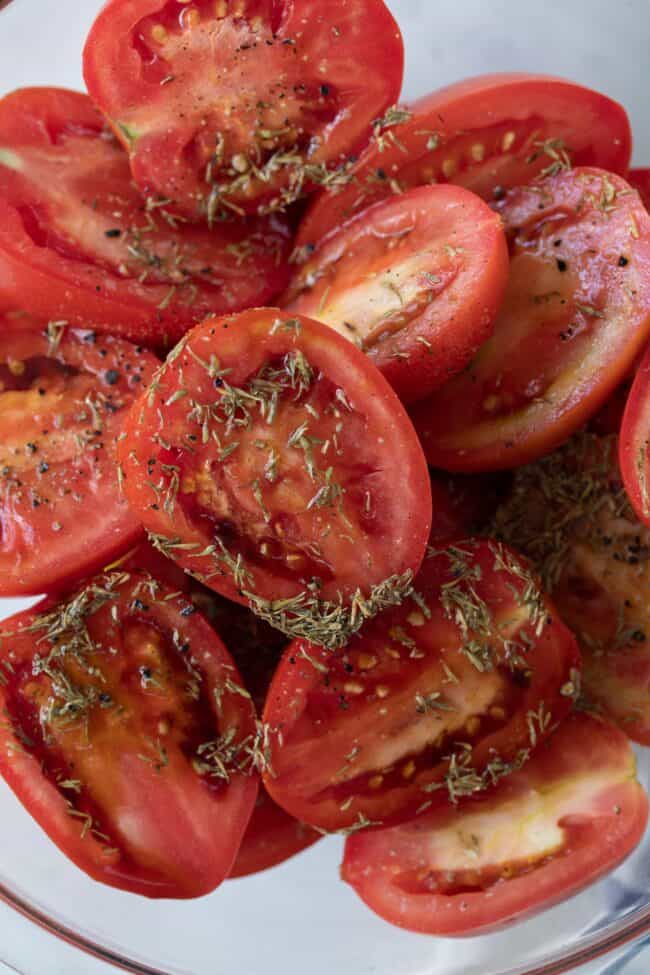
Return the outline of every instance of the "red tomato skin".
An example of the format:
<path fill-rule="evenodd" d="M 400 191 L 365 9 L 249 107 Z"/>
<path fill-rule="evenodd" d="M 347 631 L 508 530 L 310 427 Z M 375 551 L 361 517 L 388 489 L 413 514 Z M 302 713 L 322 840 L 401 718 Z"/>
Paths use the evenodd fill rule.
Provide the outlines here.
<path fill-rule="evenodd" d="M 494 322 L 506 288 L 508 273 L 508 252 L 501 220 L 475 195 L 459 187 L 438 186 L 416 188 L 396 197 L 380 202 L 359 214 L 323 241 L 291 283 L 283 303 L 288 310 L 318 319 L 322 300 L 333 301 L 327 274 L 312 289 L 302 290 L 312 268 L 315 276 L 331 262 L 334 269 L 332 288 L 336 291 L 336 276 L 342 253 L 350 262 L 357 249 L 359 274 L 364 272 L 364 249 L 372 239 L 399 233 L 401 227 L 411 228 L 406 238 L 406 257 L 409 247 L 433 246 L 438 240 L 449 261 L 458 261 L 442 288 L 402 326 L 365 346 L 365 350 L 405 403 L 421 400 L 463 368 L 493 331 Z M 432 254 L 419 270 L 435 277 L 442 256 Z M 369 259 L 367 269 L 370 284 L 373 267 Z M 399 253 L 393 250 L 394 262 L 399 264 Z M 419 237 L 410 245 L 414 234 Z"/>
<path fill-rule="evenodd" d="M 409 165 L 417 159 L 434 170 L 436 182 L 460 183 L 491 201 L 495 184 L 503 191 L 528 182 L 552 159 L 542 156 L 532 165 L 525 162 L 536 151 L 529 141 L 523 162 L 509 172 L 496 167 L 491 178 L 476 177 L 472 157 L 447 177 L 441 167 L 444 159 L 437 145 L 453 144 L 454 137 L 476 130 L 478 143 L 486 125 L 513 127 L 532 119 L 549 120 L 543 135 L 547 138 L 562 136 L 568 149 L 574 148 L 573 164 L 599 167 L 625 176 L 631 153 L 632 138 L 629 120 L 623 107 L 599 93 L 556 77 L 523 73 L 496 73 L 467 79 L 437 90 L 406 107 L 413 118 L 394 129 L 396 141 L 383 146 L 375 141 L 364 151 L 354 169 L 352 185 L 336 193 L 321 192 L 314 200 L 301 223 L 296 241 L 297 248 L 313 245 L 361 208 L 393 192 L 391 181 L 396 179 L 402 189 L 430 181 L 434 175 L 404 178 L 405 157 Z M 360 196 L 359 185 L 368 186 L 367 178 L 380 169 L 385 175 L 384 182 L 373 179 L 365 196 Z M 432 134 L 439 139 L 435 150 L 426 149 Z M 570 137 L 573 122 L 578 124 Z"/>
<path fill-rule="evenodd" d="M 234 865 L 229 875 L 229 879 L 241 878 L 267 870 L 282 863 L 318 842 L 323 837 L 317 831 L 297 821 L 273 801 L 262 786 Z"/>
<path fill-rule="evenodd" d="M 347 839 L 341 874 L 344 881 L 349 882 L 365 903 L 385 920 L 410 931 L 446 937 L 472 936 L 496 931 L 570 897 L 617 867 L 642 840 L 648 820 L 648 798 L 634 775 L 634 757 L 623 733 L 601 718 L 585 713 L 577 713 L 566 719 L 554 736 L 540 747 L 526 767 L 498 785 L 484 800 L 469 800 L 452 812 L 431 813 L 393 830 L 359 832 Z M 629 781 L 603 788 L 594 802 L 594 816 L 588 821 L 562 824 L 568 842 L 559 855 L 513 878 L 502 879 L 483 890 L 448 895 L 429 892 L 414 893 L 399 889 L 398 873 L 409 864 L 426 861 L 426 835 L 456 819 L 461 830 L 464 813 L 480 812 L 481 805 L 493 806 L 526 790 L 527 785 L 543 789 L 563 765 L 567 775 L 584 759 L 599 756 L 620 763 L 625 754 L 631 770 Z"/>
<path fill-rule="evenodd" d="M 410 411 L 429 463 L 446 470 L 468 473 L 507 470 L 530 462 L 560 446 L 598 411 L 628 374 L 648 338 L 650 323 L 650 219 L 639 198 L 622 178 L 587 167 L 551 175 L 546 180 L 512 190 L 500 208 L 508 228 L 514 233 L 538 232 L 544 208 L 549 228 L 566 216 L 585 222 L 580 253 L 585 259 L 596 253 L 589 243 L 594 238 L 594 227 L 608 235 L 601 244 L 597 270 L 586 265 L 571 299 L 577 315 L 581 307 L 578 292 L 597 295 L 599 301 L 604 300 L 609 316 L 596 310 L 596 326 L 591 325 L 591 343 L 587 343 L 580 329 L 565 342 L 561 334 L 556 336 L 535 322 L 528 346 L 513 343 L 513 310 L 523 299 L 521 264 L 515 262 L 531 259 L 524 243 L 511 253 L 511 279 L 518 285 L 512 296 L 508 292 L 493 334 L 467 369 Z M 609 212 L 599 212 L 591 190 L 606 183 L 613 187 L 623 203 Z M 497 387 L 508 392 L 508 381 L 514 386 L 518 404 L 493 414 L 486 405 Z M 493 368 L 500 342 L 511 343 L 509 369 L 499 372 Z M 523 390 L 522 374 L 535 386 L 538 378 L 545 396 Z M 537 203 L 542 187 L 548 188 L 548 204 Z M 592 216 L 587 223 L 585 199 L 592 204 Z M 573 382 L 568 383 L 567 370 L 572 368 Z M 544 240 L 546 252 L 551 237 Z M 624 277 L 631 270 L 634 278 Z"/>
<path fill-rule="evenodd" d="M 645 526 L 650 526 L 650 498 L 648 494 L 648 477 L 650 473 L 650 348 L 647 348 L 632 384 L 623 415 L 619 445 L 619 462 L 626 491 L 638 518 Z"/>
<path fill-rule="evenodd" d="M 167 872 L 147 864 L 121 863 L 121 851 L 106 850 L 105 841 L 80 828 L 80 820 L 72 817 L 66 796 L 46 774 L 38 750 L 16 746 L 22 739 L 14 730 L 20 719 L 14 721 L 7 685 L 0 685 L 0 705 L 11 718 L 0 726 L 0 773 L 27 811 L 67 858 L 94 880 L 108 886 L 153 899 L 188 899 L 208 895 L 227 878 L 254 807 L 258 788 L 258 776 L 237 774 L 231 776 L 226 799 L 212 800 L 214 820 L 218 827 L 213 848 L 206 846 L 206 835 L 214 824 L 202 822 L 193 830 L 187 818 L 188 807 L 166 808 L 159 786 L 161 775 L 154 771 L 144 775 L 145 762 L 131 760 L 131 778 L 137 779 L 144 805 L 158 808 L 157 826 L 172 846 L 172 836 L 180 842 L 176 857 L 166 848 L 164 854 L 172 860 Z M 213 629 L 200 613 L 192 613 L 192 635 L 201 646 L 198 656 L 203 675 L 216 689 L 226 676 L 237 683 L 239 675 L 227 650 Z M 38 614 L 49 611 L 57 600 L 48 597 L 30 610 L 17 614 L 4 622 L 14 636 L 8 658 L 10 662 L 33 650 L 34 636 L 24 632 Z M 182 626 L 188 604 L 186 599 L 177 597 L 164 585 L 159 592 L 164 599 L 158 620 L 160 627 Z M 254 731 L 254 715 L 252 705 L 240 703 L 240 732 Z M 194 814 L 205 816 L 206 806 L 202 796 L 194 792 Z M 196 788 L 191 781 L 186 781 L 187 797 Z M 132 579 L 153 578 L 147 574 L 132 573 Z M 226 836 L 229 842 L 220 847 L 217 838 Z"/>
<path fill-rule="evenodd" d="M 126 436 L 119 445 L 120 461 L 124 474 L 124 492 L 133 509 L 138 512 L 148 533 L 168 537 L 182 537 L 187 548 L 174 550 L 173 557 L 184 569 L 227 598 L 247 606 L 249 601 L 230 574 L 213 572 L 206 576 L 206 557 L 191 553 L 191 547 L 205 549 L 214 538 L 177 505 L 172 518 L 151 496 L 147 466 L 161 451 L 154 424 L 158 422 L 158 408 L 168 408 L 176 369 L 181 365 L 186 386 L 190 376 L 205 384 L 205 374 L 195 368 L 195 353 L 203 354 L 213 335 L 219 335 L 219 354 L 223 362 L 237 363 L 236 369 L 246 378 L 249 358 L 258 366 L 273 356 L 278 357 L 294 347 L 304 351 L 312 364 L 343 390 L 349 388 L 352 371 L 356 375 L 361 406 L 371 414 L 374 431 L 381 413 L 385 438 L 390 437 L 408 473 L 400 532 L 399 555 L 384 553 L 393 570 L 371 583 L 375 585 L 391 575 L 418 570 L 424 555 L 431 522 L 431 489 L 426 463 L 405 410 L 387 382 L 360 351 L 324 325 L 306 318 L 300 318 L 299 336 L 290 342 L 283 331 L 268 332 L 274 322 L 297 320 L 278 309 L 250 309 L 237 316 L 207 319 L 186 337 L 185 345 L 174 350 L 160 375 L 155 396 L 144 395 L 133 408 L 124 426 Z M 306 588 L 298 576 L 281 576 L 261 560 L 254 568 L 253 592 L 262 598 L 274 600 L 297 597 Z M 356 558 L 353 583 L 351 577 L 352 567 L 346 562 L 346 579 L 330 579 L 320 591 L 322 599 L 336 599 L 339 592 L 348 599 L 362 583 Z M 187 406 L 180 400 L 174 411 L 174 423 L 187 414 Z M 387 484 L 381 498 L 389 499 Z M 233 370 L 229 378 L 234 383 L 238 378 Z M 218 402 L 213 386 L 209 394 Z M 376 575 L 380 567 L 375 563 L 372 570 Z"/>
<path fill-rule="evenodd" d="M 230 268 L 223 264 L 229 239 L 234 247 L 242 235 L 237 225 L 212 232 L 215 259 L 221 264 L 220 270 L 224 279 L 221 289 L 207 286 L 193 274 L 191 294 L 186 287 L 172 288 L 170 282 L 139 280 L 138 275 L 124 276 L 69 249 L 58 250 L 56 241 L 35 241 L 26 228 L 22 210 L 38 213 L 46 209 L 48 198 L 33 182 L 25 180 L 20 173 L 0 165 L 0 310 L 11 311 L 19 308 L 44 321 L 56 320 L 83 327 L 90 321 L 96 329 L 155 346 L 169 346 L 209 313 L 234 311 L 251 303 L 265 303 L 285 287 L 288 277 L 289 228 L 279 216 L 250 225 L 271 252 L 278 254 L 278 260 L 258 256 L 258 274 L 238 274 L 235 258 L 227 258 Z M 103 120 L 86 95 L 58 88 L 31 88 L 17 90 L 0 101 L 0 139 L 17 154 L 52 149 L 58 145 L 65 151 L 65 134 L 98 142 L 104 153 L 110 152 Z M 106 190 L 128 198 L 131 208 L 144 212 L 145 203 L 133 189 L 127 160 L 116 148 L 110 159 L 112 181 Z M 188 247 L 200 246 L 205 250 L 211 240 L 208 231 L 197 227 L 185 231 L 182 223 L 169 232 L 183 245 L 188 234 Z M 82 204 L 82 194 L 90 192 L 90 178 L 85 171 L 75 193 Z M 120 227 L 120 216 L 113 221 Z M 231 293 L 239 288 L 240 296 Z"/>
<path fill-rule="evenodd" d="M 145 192 L 158 192 L 173 199 L 178 210 L 191 219 L 205 219 L 206 197 L 211 185 L 204 179 L 205 159 L 198 175 L 188 166 L 188 148 L 192 148 L 193 136 L 206 124 L 201 105 L 187 100 L 186 93 L 173 84 L 164 85 L 143 78 L 141 62 L 134 39 L 137 26 L 142 19 L 164 14 L 170 5 L 168 0 L 110 0 L 100 12 L 87 38 L 83 58 L 84 80 L 93 99 L 104 112 L 130 155 L 133 177 Z M 327 67 L 317 80 L 337 89 L 343 100 L 336 114 L 315 136 L 304 161 L 311 163 L 337 163 L 364 148 L 374 120 L 399 98 L 404 68 L 404 47 L 399 27 L 382 0 L 361 0 L 352 7 L 344 0 L 329 0 L 326 11 L 313 0 L 283 0 L 272 5 L 273 33 L 266 41 L 269 46 L 281 39 L 306 61 L 313 62 L 322 53 L 309 47 L 312 32 L 322 31 L 327 52 Z M 131 140 L 125 130 L 144 105 L 155 116 L 157 103 L 164 117 L 158 130 L 146 130 Z M 243 192 L 236 197 L 237 208 L 254 213 L 266 196 L 259 193 L 249 201 Z M 355 84 L 350 75 L 361 70 L 365 84 Z M 213 97 L 216 102 L 225 98 L 216 87 Z M 285 68 L 278 65 L 277 78 L 281 78 Z M 300 54 L 303 39 L 308 53 Z M 172 122 L 165 127 L 164 120 L 171 116 Z"/>
<path fill-rule="evenodd" d="M 120 495 L 113 464 L 119 427 L 113 412 L 107 411 L 101 422 L 106 426 L 101 449 L 88 446 L 85 459 L 78 455 L 58 462 L 58 456 L 47 454 L 47 441 L 21 444 L 20 408 L 11 403 L 12 392 L 4 392 L 0 398 L 9 398 L 4 407 L 7 423 L 11 423 L 9 410 L 18 410 L 18 418 L 5 435 L 5 463 L 14 465 L 10 442 L 16 455 L 28 449 L 39 463 L 6 471 L 0 494 L 3 526 L 3 543 L 0 547 L 0 596 L 34 595 L 62 590 L 81 577 L 97 570 L 135 544 L 143 535 L 141 524 Z M 159 361 L 150 353 L 109 335 L 96 342 L 90 330 L 66 330 L 54 351 L 43 330 L 34 331 L 34 323 L 27 318 L 28 325 L 6 331 L 0 340 L 3 363 L 9 358 L 22 362 L 33 357 L 46 357 L 90 377 L 90 390 L 105 397 L 117 396 L 129 404 L 152 377 Z M 26 405 L 35 428 L 24 434 L 24 439 L 45 438 L 38 426 L 38 403 Z M 55 432 L 65 435 L 65 392 L 60 398 L 61 427 Z M 49 403 L 41 418 L 49 423 L 53 420 L 53 403 Z M 110 384 L 106 376 L 113 369 L 118 380 Z"/>
<path fill-rule="evenodd" d="M 627 178 L 631 186 L 636 189 L 647 209 L 650 207 L 650 169 L 646 168 L 632 168 L 628 173 Z"/>

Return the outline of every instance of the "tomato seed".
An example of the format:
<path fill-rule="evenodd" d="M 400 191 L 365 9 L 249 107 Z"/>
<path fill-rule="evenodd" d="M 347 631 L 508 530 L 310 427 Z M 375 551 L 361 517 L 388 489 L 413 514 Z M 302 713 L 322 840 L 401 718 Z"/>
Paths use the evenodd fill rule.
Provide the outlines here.
<path fill-rule="evenodd" d="M 154 42 L 161 44 L 166 41 L 168 36 L 166 28 L 161 24 L 157 24 L 152 27 L 151 33 L 151 37 Z"/>
<path fill-rule="evenodd" d="M 511 149 L 515 141 L 516 136 L 514 131 L 509 131 L 504 134 L 502 141 L 502 150 L 506 152 Z"/>

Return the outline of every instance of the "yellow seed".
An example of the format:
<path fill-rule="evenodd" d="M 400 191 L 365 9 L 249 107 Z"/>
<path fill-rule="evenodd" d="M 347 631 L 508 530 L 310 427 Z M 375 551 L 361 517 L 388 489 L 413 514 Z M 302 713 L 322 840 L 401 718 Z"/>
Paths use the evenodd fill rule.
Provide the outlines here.
<path fill-rule="evenodd" d="M 154 42 L 161 44 L 166 41 L 168 36 L 166 28 L 161 24 L 157 24 L 152 27 L 151 36 Z"/>
<path fill-rule="evenodd" d="M 180 20 L 182 27 L 187 30 L 196 28 L 200 25 L 201 19 L 198 9 L 193 7 L 187 9 L 182 12 Z"/>
<path fill-rule="evenodd" d="M 425 617 L 421 612 L 417 611 L 412 611 L 407 617 L 407 622 L 412 626 L 417 627 L 422 627 L 425 623 Z"/>
<path fill-rule="evenodd" d="M 270 545 L 266 542 L 260 543 L 260 552 L 262 556 L 266 558 L 270 555 L 271 550 Z"/>
<path fill-rule="evenodd" d="M 222 19 L 226 17 L 227 13 L 227 0 L 216 0 L 215 9 L 215 15 L 217 19 Z"/>
<path fill-rule="evenodd" d="M 378 661 L 376 655 L 365 653 L 359 653 L 357 660 L 357 665 L 360 670 L 369 670 L 375 667 Z"/>
<path fill-rule="evenodd" d="M 237 172 L 242 174 L 248 171 L 250 164 L 248 158 L 242 153 L 237 153 L 232 157 L 231 162 L 233 169 Z"/>
<path fill-rule="evenodd" d="M 399 649 L 388 645 L 385 649 L 385 653 L 392 658 L 397 660 L 401 659 L 401 655 Z"/>
<path fill-rule="evenodd" d="M 477 716 L 472 716 L 468 718 L 465 725 L 466 731 L 469 736 L 473 736 L 477 734 L 479 730 L 481 725 L 481 719 Z"/>
<path fill-rule="evenodd" d="M 262 17 L 258 15 L 258 16 L 253 17 L 250 23 L 250 26 L 253 32 L 258 32 L 262 29 L 264 21 Z"/>
<path fill-rule="evenodd" d="M 506 715 L 505 709 L 499 706 L 494 706 L 489 709 L 488 715 L 494 720 L 501 721 L 505 719 Z"/>
<path fill-rule="evenodd" d="M 482 162 L 485 157 L 485 147 L 482 143 L 477 143 L 472 146 L 470 151 L 472 159 L 477 162 Z"/>
<path fill-rule="evenodd" d="M 401 770 L 401 774 L 404 779 L 408 779 L 412 778 L 415 773 L 416 769 L 415 762 L 411 759 L 403 766 Z"/>
<path fill-rule="evenodd" d="M 364 685 L 356 681 L 351 680 L 344 683 L 343 689 L 346 694 L 353 695 L 358 695 L 364 693 Z"/>
<path fill-rule="evenodd" d="M 377 697 L 382 699 L 387 697 L 390 693 L 389 688 L 384 685 L 379 685 L 375 688 L 375 692 Z"/>
<path fill-rule="evenodd" d="M 302 554 L 298 553 L 288 553 L 285 558 L 286 563 L 294 568 L 300 565 L 304 565 L 306 561 L 305 558 Z"/>
<path fill-rule="evenodd" d="M 426 166 L 421 168 L 420 173 L 420 178 L 422 183 L 426 183 L 435 182 L 435 172 L 432 166 Z"/>
<path fill-rule="evenodd" d="M 170 730 L 170 725 L 168 719 L 161 719 L 158 724 L 158 731 L 159 735 L 163 736 L 168 734 Z"/>
<path fill-rule="evenodd" d="M 197 483 L 195 477 L 191 475 L 185 475 L 181 481 L 180 488 L 181 492 L 187 494 L 196 492 L 197 487 Z"/>
<path fill-rule="evenodd" d="M 8 368 L 11 374 L 15 376 L 20 376 L 24 374 L 25 370 L 25 363 L 21 360 L 9 359 L 7 363 Z"/>
<path fill-rule="evenodd" d="M 501 404 L 501 399 L 498 395 L 492 394 L 485 398 L 483 405 L 483 409 L 487 412 L 494 412 L 500 408 Z"/>
<path fill-rule="evenodd" d="M 369 779 L 368 784 L 369 788 L 376 789 L 380 788 L 384 780 L 384 775 L 378 774 Z"/>
<path fill-rule="evenodd" d="M 502 141 L 502 149 L 505 153 L 511 148 L 515 141 L 516 136 L 514 131 L 509 131 L 504 134 Z"/>
<path fill-rule="evenodd" d="M 442 167 L 442 171 L 446 179 L 450 179 L 456 172 L 457 168 L 457 164 L 455 160 L 451 158 L 443 160 Z"/>

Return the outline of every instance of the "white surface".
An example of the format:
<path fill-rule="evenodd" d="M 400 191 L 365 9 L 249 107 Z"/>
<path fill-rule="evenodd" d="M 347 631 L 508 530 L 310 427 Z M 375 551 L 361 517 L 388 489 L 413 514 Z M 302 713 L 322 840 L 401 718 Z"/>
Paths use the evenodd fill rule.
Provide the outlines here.
<path fill-rule="evenodd" d="M 632 116 L 637 143 L 636 161 L 650 164 L 649 90 L 644 70 L 647 60 L 648 20 L 641 24 L 633 12 L 648 9 L 644 0 L 395 0 L 388 3 L 398 16 L 405 37 L 408 61 L 406 95 L 411 97 L 469 74 L 498 70 L 534 70 L 560 74 L 601 89 L 624 103 Z M 256 931 L 289 915 L 293 917 L 291 974 L 324 975 L 336 969 L 330 949 L 314 928 L 314 917 L 319 918 L 323 931 L 332 930 L 333 913 L 327 905 L 344 903 L 350 920 L 336 929 L 336 936 L 350 947 L 345 975 L 443 975 L 457 948 L 393 931 L 355 905 L 352 893 L 336 881 L 336 841 L 328 841 L 274 873 L 271 887 L 268 876 L 237 883 L 204 906 L 207 926 L 220 927 L 219 904 L 228 896 L 231 916 L 241 920 L 241 954 L 215 960 L 214 975 L 286 975 L 287 933 L 281 924 L 273 938 L 264 937 L 265 958 L 256 953 Z M 94 0 L 17 0 L 0 15 L 0 94 L 18 86 L 38 84 L 81 86 L 80 55 L 83 38 L 100 4 Z M 111 970 L 57 941 L 0 904 L 0 954 L 23 975 L 99 975 Z M 73 896 L 84 908 L 100 902 L 105 893 L 74 874 L 22 814 L 5 790 L 0 790 L 4 826 L 19 823 L 28 835 L 29 870 L 41 870 L 45 890 L 55 891 L 62 909 L 69 913 Z M 157 932 L 156 908 L 112 892 L 110 903 L 121 907 L 127 929 L 145 919 L 155 940 Z M 581 970 L 578 975 L 647 975 L 650 953 L 647 949 L 622 968 L 612 959 Z M 564 916 L 556 911 L 548 920 L 549 937 L 562 938 Z M 183 940 L 183 919 L 191 908 L 180 904 L 177 915 L 179 947 Z M 20 852 L 4 846 L 3 865 L 16 857 L 16 872 L 20 874 Z M 4 828 L 0 845 L 10 843 L 11 830 Z M 269 901 L 255 895 L 266 889 L 273 891 Z M 223 933 L 227 943 L 235 941 L 232 930 Z M 523 936 L 513 932 L 513 946 Z M 369 943 L 373 950 L 358 954 Z"/>

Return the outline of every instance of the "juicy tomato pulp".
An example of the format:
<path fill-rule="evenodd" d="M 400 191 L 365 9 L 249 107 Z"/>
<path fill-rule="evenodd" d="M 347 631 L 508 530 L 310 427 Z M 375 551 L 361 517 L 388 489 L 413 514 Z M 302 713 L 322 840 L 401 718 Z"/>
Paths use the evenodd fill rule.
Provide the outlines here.
<path fill-rule="evenodd" d="M 483 790 L 522 765 L 536 746 L 570 710 L 578 681 L 579 656 L 576 644 L 524 564 L 509 550 L 493 542 L 465 540 L 430 554 L 414 584 L 414 593 L 400 608 L 387 611 L 369 623 L 336 656 L 299 640 L 288 648 L 271 685 L 264 714 L 265 732 L 271 747 L 263 782 L 276 801 L 299 819 L 328 830 L 359 828 L 398 821 Z"/>
<path fill-rule="evenodd" d="M 108 116 L 129 154 L 134 177 L 141 187 L 172 199 L 189 217 L 209 217 L 281 209 L 318 185 L 338 185 L 346 176 L 350 155 L 366 145 L 373 121 L 399 96 L 403 71 L 403 46 L 399 28 L 381 0 L 327 0 L 274 0 L 198 0 L 190 5 L 173 0 L 112 0 L 102 11 L 91 30 L 84 53 L 84 74 L 90 95 Z"/>
<path fill-rule="evenodd" d="M 208 319 L 173 351 L 149 391 L 132 409 L 120 449 L 126 496 L 160 548 L 212 588 L 237 601 L 245 602 L 280 629 L 298 635 L 313 633 L 324 644 L 341 645 L 366 616 L 400 600 L 422 562 L 431 521 L 431 494 L 426 464 L 414 432 L 397 397 L 361 352 L 325 326 L 269 309 L 248 311 L 234 318 Z M 400 470 L 400 490 L 395 492 L 394 469 Z"/>
<path fill-rule="evenodd" d="M 178 339 L 189 326 L 212 312 L 227 312 L 268 300 L 286 284 L 285 260 L 289 244 L 288 230 L 278 217 L 262 221 L 225 223 L 216 228 L 194 227 L 172 216 L 163 197 L 143 201 L 131 181 L 127 157 L 86 96 L 62 89 L 22 89 L 0 100 L 0 304 L 7 308 L 22 308 L 45 320 L 62 319 L 83 326 L 87 321 L 134 339 L 159 343 Z"/>
<path fill-rule="evenodd" d="M 530 186 L 511 191 L 499 208 L 511 240 L 510 276 L 507 293 L 491 339 L 483 346 L 468 369 L 414 408 L 412 415 L 429 462 L 443 468 L 467 471 L 515 467 L 547 452 L 567 438 L 596 412 L 626 375 L 650 331 L 650 219 L 637 194 L 621 178 L 591 168 L 560 172 Z"/>
<path fill-rule="evenodd" d="M 621 727 L 629 737 L 650 745 L 650 532 L 637 519 L 625 494 L 617 461 L 617 438 L 580 434 L 555 453 L 516 472 L 512 493 L 498 511 L 491 529 L 534 561 L 561 615 L 579 639 L 583 658 L 583 687 L 588 700 Z"/>
<path fill-rule="evenodd" d="M 645 526 L 650 527 L 650 349 L 645 354 L 634 379 L 627 401 L 621 426 L 620 455 L 621 468 L 626 490 L 637 516 Z"/>
<path fill-rule="evenodd" d="M 358 834 L 347 839 L 342 874 L 368 906 L 387 921 L 409 930 L 445 936 L 473 935 L 505 925 L 569 897 L 618 865 L 640 843 L 648 818 L 648 799 L 636 778 L 634 756 L 624 736 L 610 724 L 584 712 L 570 716 L 550 738 L 540 745 L 528 764 L 498 785 L 491 794 L 467 801 L 457 809 L 440 810 L 393 829 Z"/>
<path fill-rule="evenodd" d="M 372 203 L 415 186 L 448 181 L 464 186 L 488 200 L 497 199 L 505 192 L 553 169 L 562 159 L 580 166 L 594 166 L 625 175 L 631 152 L 631 129 L 624 108 L 603 95 L 558 78 L 526 74 L 498 74 L 475 77 L 435 91 L 411 105 L 388 113 L 375 127 L 374 139 L 352 171 L 349 186 L 327 188 L 316 199 L 300 227 L 297 243 L 300 248 L 316 244 L 323 236 Z"/>
<path fill-rule="evenodd" d="M 99 882 L 152 897 L 196 897 L 212 891 L 228 875 L 255 802 L 258 781 L 251 774 L 255 751 L 255 713 L 230 656 L 209 624 L 184 597 L 178 597 L 150 576 L 121 570 L 96 577 L 66 602 L 47 602 L 6 622 L 1 664 L 0 700 L 5 717 L 0 730 L 0 772 L 34 818 L 69 858 Z"/>
<path fill-rule="evenodd" d="M 6 327 L 0 338 L 0 595 L 38 594 L 101 566 L 141 535 L 141 525 L 120 495 L 116 467 L 116 443 L 124 413 L 151 378 L 158 363 L 154 356 L 124 341 L 52 324 L 47 331 Z"/>
<path fill-rule="evenodd" d="M 317 248 L 292 281 L 284 302 L 288 310 L 320 320 L 365 350 L 405 403 L 421 399 L 461 370 L 491 333 L 508 279 L 508 254 L 501 221 L 477 196 L 455 186 L 417 188 L 363 212 Z"/>

